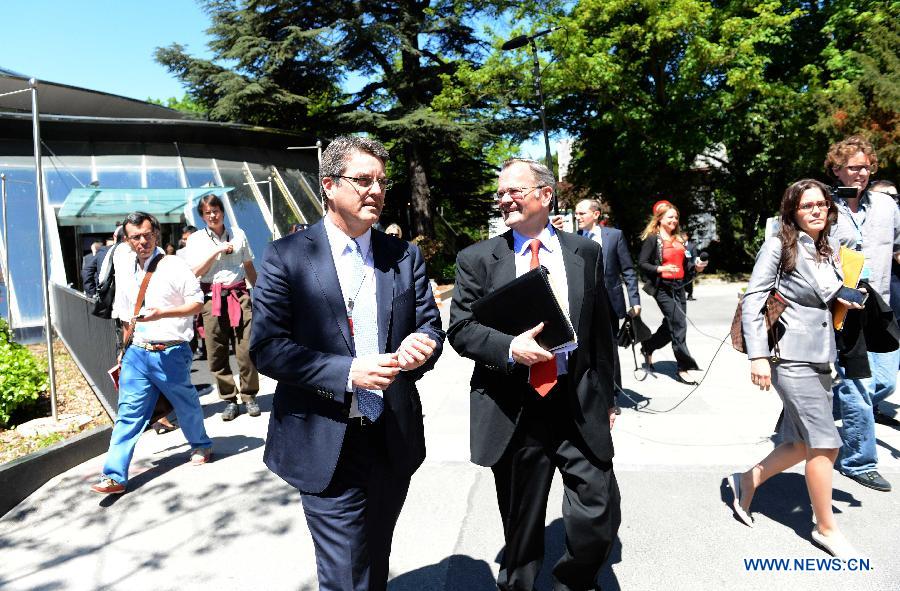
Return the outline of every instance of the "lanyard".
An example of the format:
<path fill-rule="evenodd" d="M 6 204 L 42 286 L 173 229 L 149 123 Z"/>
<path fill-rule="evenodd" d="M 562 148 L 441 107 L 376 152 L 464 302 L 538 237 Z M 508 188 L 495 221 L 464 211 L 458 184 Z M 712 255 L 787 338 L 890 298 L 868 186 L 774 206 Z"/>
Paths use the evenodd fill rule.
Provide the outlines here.
<path fill-rule="evenodd" d="M 205 230 L 208 236 L 214 245 L 218 245 L 224 243 L 219 240 L 217 236 L 212 233 L 208 226 Z M 223 242 L 228 242 L 230 239 L 229 234 L 226 228 L 225 237 L 225 241 Z"/>
<path fill-rule="evenodd" d="M 856 242 L 855 249 L 858 251 L 862 251 L 864 239 L 861 225 L 857 223 L 856 219 L 852 211 L 844 200 L 839 200 L 838 205 L 839 209 L 844 213 L 846 218 L 851 222 L 856 232 Z M 862 198 L 858 207 L 866 213 L 862 203 Z M 866 223 L 864 219 L 863 224 Z"/>

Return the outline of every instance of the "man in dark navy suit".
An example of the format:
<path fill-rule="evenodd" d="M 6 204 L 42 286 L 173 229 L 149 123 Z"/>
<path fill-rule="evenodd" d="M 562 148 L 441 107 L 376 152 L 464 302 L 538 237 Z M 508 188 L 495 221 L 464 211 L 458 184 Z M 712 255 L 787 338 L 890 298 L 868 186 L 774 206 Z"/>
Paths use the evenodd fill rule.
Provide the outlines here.
<path fill-rule="evenodd" d="M 585 199 L 576 204 L 575 215 L 579 228 L 578 233 L 600 244 L 604 267 L 604 280 L 614 314 L 610 315 L 613 334 L 618 334 L 620 321 L 628 315 L 635 316 L 640 314 L 640 297 L 637 277 L 627 243 L 622 232 L 615 228 L 600 225 L 600 203 L 594 199 Z M 626 310 L 622 287 L 623 279 L 628 292 L 628 298 L 630 307 Z M 620 365 L 616 359 L 616 383 L 621 389 L 621 376 Z"/>
<path fill-rule="evenodd" d="M 345 136 L 335 139 L 323 152 L 320 173 L 321 192 L 328 202 L 325 218 L 305 231 L 294 233 L 269 245 L 262 262 L 254 294 L 251 356 L 259 371 L 278 380 L 264 456 L 267 467 L 298 490 L 315 546 L 319 588 L 325 590 L 357 591 L 386 589 L 392 533 L 408 490 L 410 479 L 425 457 L 422 409 L 415 382 L 434 365 L 441 351 L 444 335 L 419 248 L 372 229 L 382 210 L 391 181 L 384 177 L 388 153 L 380 143 L 366 138 Z"/>

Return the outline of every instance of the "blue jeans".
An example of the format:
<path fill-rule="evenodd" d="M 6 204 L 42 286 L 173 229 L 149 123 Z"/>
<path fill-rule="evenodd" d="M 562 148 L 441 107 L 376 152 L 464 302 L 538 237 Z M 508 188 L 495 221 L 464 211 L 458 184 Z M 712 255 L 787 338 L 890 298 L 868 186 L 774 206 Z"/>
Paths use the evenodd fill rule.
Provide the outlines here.
<path fill-rule="evenodd" d="M 159 395 L 162 392 L 173 405 L 182 431 L 192 448 L 209 448 L 212 443 L 205 430 L 202 411 L 196 390 L 190 381 L 190 372 L 192 353 L 188 344 L 184 343 L 159 352 L 153 352 L 136 346 L 128 347 L 122 361 L 117 415 L 105 464 L 103 474 L 123 484 L 127 482 L 128 470 L 138 438 L 146 428 Z"/>
<path fill-rule="evenodd" d="M 872 377 L 863 379 L 846 379 L 843 367 L 835 363 L 835 367 L 841 379 L 841 383 L 833 387 L 833 391 L 840 410 L 842 425 L 840 432 L 843 443 L 837 462 L 839 471 L 844 474 L 855 475 L 877 470 L 877 454 L 874 421 L 874 408 L 894 391 L 896 385 L 898 362 L 900 362 L 900 351 L 885 353 L 867 353 Z"/>

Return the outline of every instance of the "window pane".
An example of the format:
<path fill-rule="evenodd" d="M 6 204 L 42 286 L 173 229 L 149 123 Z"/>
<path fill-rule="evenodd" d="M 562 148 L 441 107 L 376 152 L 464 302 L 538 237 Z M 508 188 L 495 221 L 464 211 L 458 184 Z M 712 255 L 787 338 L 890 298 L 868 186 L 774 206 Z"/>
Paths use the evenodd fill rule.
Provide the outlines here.
<path fill-rule="evenodd" d="M 314 223 L 322 217 L 322 213 L 317 205 L 319 198 L 317 191 L 318 184 L 317 175 L 295 169 L 280 170 L 286 185 L 291 192 L 301 211 L 307 219 L 309 223 Z"/>
<path fill-rule="evenodd" d="M 181 186 L 179 171 L 175 169 L 156 169 L 148 168 L 147 173 L 147 184 L 148 188 L 180 188 Z"/>
<path fill-rule="evenodd" d="M 10 273 L 19 311 L 19 318 L 14 320 L 15 326 L 31 326 L 40 324 L 43 317 L 43 301 L 40 252 L 38 240 L 38 222 L 34 167 L 5 168 L 4 163 L 0 163 L 0 168 L 4 168 L 8 180 L 7 189 L 8 202 L 7 207 L 9 237 L 8 244 L 12 247 L 9 258 Z"/>
<path fill-rule="evenodd" d="M 255 256 L 261 256 L 271 239 L 271 232 L 249 187 L 244 185 L 247 181 L 243 171 L 243 163 L 239 162 L 222 161 L 218 163 L 220 172 L 224 185 L 236 187 L 229 195 L 232 206 L 239 225 L 243 229 L 247 236 Z"/>

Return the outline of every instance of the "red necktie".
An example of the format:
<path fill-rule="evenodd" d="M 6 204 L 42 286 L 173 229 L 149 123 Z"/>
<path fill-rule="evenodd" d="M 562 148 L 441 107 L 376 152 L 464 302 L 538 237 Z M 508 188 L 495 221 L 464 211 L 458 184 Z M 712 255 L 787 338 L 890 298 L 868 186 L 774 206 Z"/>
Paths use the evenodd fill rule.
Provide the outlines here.
<path fill-rule="evenodd" d="M 557 383 L 557 368 L 555 354 L 553 358 L 547 361 L 539 362 L 531 366 L 530 371 L 529 382 L 538 393 L 542 397 L 546 396 Z M 542 243 L 537 239 L 533 239 L 529 244 L 532 256 L 530 266 L 531 270 L 535 269 L 540 266 L 539 258 L 538 254 Z"/>

